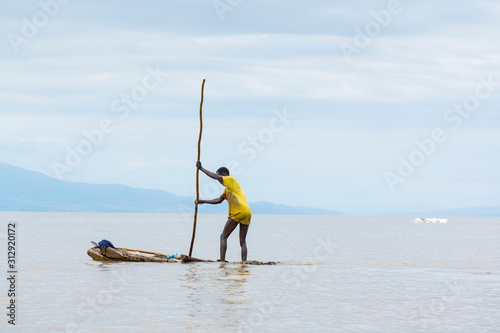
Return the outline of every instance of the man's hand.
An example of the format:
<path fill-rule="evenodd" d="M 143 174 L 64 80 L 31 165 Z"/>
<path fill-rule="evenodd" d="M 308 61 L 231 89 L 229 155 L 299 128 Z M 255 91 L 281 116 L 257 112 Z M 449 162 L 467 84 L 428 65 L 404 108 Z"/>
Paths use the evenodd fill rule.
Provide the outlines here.
<path fill-rule="evenodd" d="M 195 205 L 196 203 L 201 204 L 218 204 L 222 203 L 225 199 L 225 198 L 221 196 L 221 197 L 209 200 L 200 200 L 196 201 L 195 199 Z"/>
<path fill-rule="evenodd" d="M 213 179 L 218 180 L 222 185 L 222 176 L 219 175 L 203 168 L 201 163 L 202 162 L 198 161 L 196 163 L 197 168 L 207 175 L 208 176 Z M 211 202 L 206 202 L 209 203 Z"/>

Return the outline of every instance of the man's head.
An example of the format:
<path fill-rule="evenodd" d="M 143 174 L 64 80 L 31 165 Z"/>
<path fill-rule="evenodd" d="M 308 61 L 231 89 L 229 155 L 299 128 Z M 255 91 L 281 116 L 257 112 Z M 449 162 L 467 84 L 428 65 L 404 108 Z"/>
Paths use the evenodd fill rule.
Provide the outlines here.
<path fill-rule="evenodd" d="M 216 172 L 218 175 L 223 176 L 228 176 L 230 175 L 229 170 L 225 167 L 220 167 Z"/>

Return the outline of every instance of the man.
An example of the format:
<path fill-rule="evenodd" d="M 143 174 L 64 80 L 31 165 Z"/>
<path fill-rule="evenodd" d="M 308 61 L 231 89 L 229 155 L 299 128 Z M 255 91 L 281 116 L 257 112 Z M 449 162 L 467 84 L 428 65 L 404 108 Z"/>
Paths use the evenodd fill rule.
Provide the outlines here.
<path fill-rule="evenodd" d="M 244 192 L 235 178 L 230 176 L 227 168 L 223 167 L 219 168 L 216 173 L 214 173 L 203 168 L 201 162 L 197 161 L 196 166 L 209 177 L 219 181 L 224 187 L 226 188 L 219 198 L 208 200 L 198 200 L 198 204 L 219 204 L 226 200 L 228 201 L 229 215 L 226 223 L 220 238 L 220 259 L 217 261 L 226 261 L 225 256 L 227 248 L 227 239 L 237 226 L 239 225 L 239 234 L 241 250 L 241 257 L 242 261 L 247 261 L 247 256 L 246 237 L 251 218 L 251 211 Z"/>

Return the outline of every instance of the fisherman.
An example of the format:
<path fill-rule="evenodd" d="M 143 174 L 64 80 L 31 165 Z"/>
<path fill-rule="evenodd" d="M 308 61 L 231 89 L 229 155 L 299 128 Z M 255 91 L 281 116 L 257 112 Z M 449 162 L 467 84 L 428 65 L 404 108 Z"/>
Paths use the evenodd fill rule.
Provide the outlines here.
<path fill-rule="evenodd" d="M 226 200 L 228 201 L 229 215 L 226 223 L 220 238 L 220 259 L 217 261 L 226 262 L 225 258 L 227 247 L 227 240 L 230 235 L 239 224 L 239 234 L 241 250 L 241 257 L 242 261 L 247 261 L 247 255 L 246 236 L 250 224 L 251 216 L 251 211 L 246 198 L 245 194 L 237 180 L 233 177 L 231 177 L 228 169 L 224 167 L 219 168 L 216 173 L 214 173 L 202 167 L 201 161 L 197 161 L 196 166 L 209 177 L 218 181 L 226 188 L 219 198 L 208 200 L 198 200 L 197 204 L 219 204 Z"/>

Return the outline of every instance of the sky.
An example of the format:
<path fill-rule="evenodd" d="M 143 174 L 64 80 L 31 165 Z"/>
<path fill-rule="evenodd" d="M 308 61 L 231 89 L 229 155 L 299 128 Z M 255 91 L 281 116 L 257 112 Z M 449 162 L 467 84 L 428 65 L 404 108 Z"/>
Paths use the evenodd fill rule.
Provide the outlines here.
<path fill-rule="evenodd" d="M 2 1 L 0 56 L 0 161 L 67 181 L 129 185 L 135 187 L 165 190 L 178 195 L 194 197 L 201 84 L 205 78 L 201 162 L 211 171 L 226 165 L 241 184 L 250 202 L 260 201 L 337 210 L 352 214 L 391 213 L 483 206 L 498 206 L 500 197 L 500 114 L 500 43 L 500 3 L 496 1 L 365 0 L 337 1 L 310 0 L 118 1 L 72 0 Z M 216 198 L 223 192 L 221 185 L 201 175 L 201 198 Z"/>

